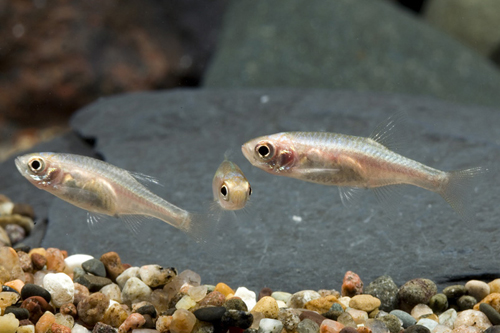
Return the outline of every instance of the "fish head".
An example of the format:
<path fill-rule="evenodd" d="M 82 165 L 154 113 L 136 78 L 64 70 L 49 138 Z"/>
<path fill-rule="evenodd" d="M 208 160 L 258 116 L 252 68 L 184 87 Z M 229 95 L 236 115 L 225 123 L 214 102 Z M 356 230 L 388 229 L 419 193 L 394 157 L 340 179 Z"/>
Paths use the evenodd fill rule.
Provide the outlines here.
<path fill-rule="evenodd" d="M 216 173 L 213 180 L 213 190 L 214 200 L 225 210 L 238 210 L 244 208 L 252 192 L 250 184 L 237 165 L 226 160 L 219 168 Z"/>
<path fill-rule="evenodd" d="M 279 133 L 277 134 L 269 135 L 256 138 L 249 141 L 242 146 L 242 150 L 243 154 L 251 164 L 270 173 L 275 174 L 290 172 L 297 161 L 297 155 L 293 140 L 285 133 Z"/>
<path fill-rule="evenodd" d="M 53 153 L 33 153 L 19 156 L 14 160 L 18 171 L 34 185 L 39 188 L 46 189 L 55 185 L 58 178 L 61 173 L 61 169 L 56 161 L 53 160 Z"/>

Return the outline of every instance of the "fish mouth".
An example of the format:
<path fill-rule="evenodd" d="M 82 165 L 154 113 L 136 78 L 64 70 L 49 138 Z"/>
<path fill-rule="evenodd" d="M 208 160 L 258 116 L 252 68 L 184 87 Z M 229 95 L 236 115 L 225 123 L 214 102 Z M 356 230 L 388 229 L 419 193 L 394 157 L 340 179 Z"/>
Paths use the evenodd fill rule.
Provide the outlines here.
<path fill-rule="evenodd" d="M 23 160 L 22 156 L 18 156 L 20 157 L 16 157 L 15 162 L 16 167 L 20 173 L 24 175 L 24 174 L 26 171 L 24 167 L 25 164 Z"/>
<path fill-rule="evenodd" d="M 243 154 L 248 161 L 253 164 L 253 163 L 255 159 L 253 155 L 253 148 L 252 148 L 250 143 L 245 143 L 241 148 Z"/>

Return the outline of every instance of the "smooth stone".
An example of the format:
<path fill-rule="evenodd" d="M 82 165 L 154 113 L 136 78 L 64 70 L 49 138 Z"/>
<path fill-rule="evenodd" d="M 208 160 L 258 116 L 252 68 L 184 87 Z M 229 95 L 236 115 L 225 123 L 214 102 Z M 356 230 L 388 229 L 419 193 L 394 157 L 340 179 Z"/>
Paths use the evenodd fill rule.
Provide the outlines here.
<path fill-rule="evenodd" d="M 227 310 L 225 307 L 204 307 L 206 308 L 201 308 L 194 311 L 193 313 L 198 320 L 202 321 L 211 322 L 215 322 L 220 321 L 222 317 Z"/>
<path fill-rule="evenodd" d="M 437 287 L 434 282 L 428 279 L 418 278 L 417 279 L 413 279 L 407 282 L 399 289 L 398 296 L 400 309 L 405 311 L 410 312 L 413 307 L 418 304 L 427 304 L 433 295 L 434 296 L 437 292 Z"/>
<path fill-rule="evenodd" d="M 286 303 L 288 302 L 292 295 L 293 294 L 286 292 L 276 291 L 272 293 L 271 296 L 272 297 L 278 301 L 282 301 Z"/>
<path fill-rule="evenodd" d="M 206 295 L 198 304 L 199 307 L 210 306 L 223 306 L 225 299 L 224 295 L 219 292 L 214 290 Z M 182 294 L 178 294 L 181 295 L 183 298 Z"/>
<path fill-rule="evenodd" d="M 68 303 L 72 303 L 74 300 L 74 284 L 70 277 L 64 273 L 48 273 L 43 279 L 43 287 L 50 293 L 53 305 L 58 308 L 64 304 Z"/>
<path fill-rule="evenodd" d="M 465 296 L 462 296 L 458 299 L 457 304 L 460 310 L 466 310 L 473 309 L 473 308 L 477 303 L 478 301 L 473 296 L 467 295 L 463 295 Z"/>
<path fill-rule="evenodd" d="M 352 297 L 356 295 L 364 293 L 363 292 L 363 283 L 358 274 L 355 273 L 351 271 L 347 271 L 344 276 L 343 282 L 341 288 L 341 295 L 343 296 L 347 296 Z"/>
<path fill-rule="evenodd" d="M 452 329 L 447 326 L 439 324 L 433 329 L 432 333 L 451 333 L 452 331 Z"/>
<path fill-rule="evenodd" d="M 279 311 L 279 309 L 278 305 L 276 301 L 273 297 L 269 296 L 264 296 L 258 301 L 254 307 L 253 306 L 252 312 L 259 312 L 261 313 L 267 318 L 277 319 Z"/>
<path fill-rule="evenodd" d="M 108 284 L 103 287 L 99 291 L 104 294 L 111 300 L 113 300 L 121 304 L 122 300 L 120 287 L 116 284 L 114 283 L 109 283 L 111 284 Z"/>
<path fill-rule="evenodd" d="M 2 316 L 0 316 L 0 333 L 15 333 L 17 329 L 19 326 L 19 321 L 12 312 L 11 314 L 6 314 Z"/>
<path fill-rule="evenodd" d="M 73 254 L 75 255 L 71 255 L 64 259 L 65 267 L 66 265 L 65 272 L 67 273 L 71 273 L 76 268 L 82 268 L 82 263 L 89 260 L 94 258 L 93 256 L 85 254 Z"/>
<path fill-rule="evenodd" d="M 345 326 L 341 323 L 337 321 L 335 321 L 328 319 L 326 319 L 321 323 L 320 328 L 320 332 L 323 333 L 339 333 L 344 327 Z"/>
<path fill-rule="evenodd" d="M 302 311 L 299 316 L 300 320 L 309 319 L 315 322 L 319 325 L 326 319 L 325 317 L 315 312 L 311 311 Z"/>
<path fill-rule="evenodd" d="M 299 322 L 299 324 L 297 326 L 297 332 L 300 333 L 318 333 L 319 331 L 319 325 L 314 321 L 307 318 Z"/>
<path fill-rule="evenodd" d="M 426 315 L 433 314 L 433 311 L 428 305 L 424 304 L 418 304 L 414 306 L 410 313 L 412 317 L 416 319 L 417 320 L 422 317 Z"/>
<path fill-rule="evenodd" d="M 431 330 L 425 326 L 417 324 L 415 324 L 405 329 L 404 333 L 431 333 Z"/>
<path fill-rule="evenodd" d="M 247 306 L 248 311 L 251 311 L 256 304 L 257 303 L 256 298 L 256 293 L 250 290 L 245 287 L 238 287 L 234 295 L 240 298 L 244 301 Z"/>
<path fill-rule="evenodd" d="M 500 333 L 500 325 L 496 325 L 492 326 L 485 330 L 484 333 Z"/>
<path fill-rule="evenodd" d="M 400 319 L 403 323 L 403 328 L 405 328 L 405 329 L 417 323 L 417 320 L 411 316 L 411 315 L 404 311 L 400 310 L 393 310 L 389 313 L 393 315 L 394 315 Z"/>
<path fill-rule="evenodd" d="M 148 300 L 152 292 L 151 288 L 144 283 L 144 282 L 139 279 L 135 277 L 132 277 L 127 280 L 122 290 L 122 300 L 125 304 L 129 304 L 134 303 L 140 301 Z"/>
<path fill-rule="evenodd" d="M 435 320 L 424 318 L 422 318 L 417 321 L 417 325 L 423 326 L 427 328 L 431 331 L 438 325 L 438 322 L 434 321 Z"/>
<path fill-rule="evenodd" d="M 171 280 L 177 275 L 177 271 L 174 267 L 166 268 L 159 265 L 146 265 L 139 268 L 139 276 L 142 281 L 152 288 L 167 284 Z"/>
<path fill-rule="evenodd" d="M 464 285 L 453 285 L 447 287 L 443 289 L 443 292 L 449 300 L 454 301 L 458 300 L 460 297 L 466 294 L 466 290 Z"/>
<path fill-rule="evenodd" d="M 196 302 L 197 302 L 203 299 L 207 294 L 208 289 L 206 285 L 199 285 L 201 286 L 197 286 L 191 287 L 188 291 L 188 295 Z"/>
<path fill-rule="evenodd" d="M 387 327 L 391 333 L 398 333 L 401 329 L 401 323 L 400 318 L 392 314 L 388 314 L 377 319 L 383 322 Z"/>
<path fill-rule="evenodd" d="M 486 297 L 490 292 L 490 286 L 486 283 L 482 281 L 476 280 L 470 280 L 465 284 L 465 288 L 468 294 L 473 297 L 477 300 L 479 301 Z"/>
<path fill-rule="evenodd" d="M 288 306 L 292 308 L 304 308 L 306 303 L 310 302 L 312 300 L 320 298 L 321 296 L 319 293 L 313 290 L 303 290 L 292 294 L 292 295 L 287 303 Z"/>
<path fill-rule="evenodd" d="M 258 333 L 281 333 L 282 329 L 283 329 L 283 325 L 281 321 L 274 319 L 267 318 L 263 318 L 260 322 Z"/>
<path fill-rule="evenodd" d="M 138 267 L 130 267 L 122 272 L 119 276 L 116 277 L 116 283 L 121 287 L 119 288 L 123 289 L 128 279 L 132 277 L 139 278 L 139 272 L 140 268 Z"/>
<path fill-rule="evenodd" d="M 117 277 L 121 274 L 122 274 L 125 269 L 121 263 L 121 259 L 118 253 L 111 251 L 113 252 L 108 252 L 103 254 L 100 258 L 100 260 L 104 265 L 106 269 L 106 276 L 110 278 L 112 281 L 116 281 Z"/>
<path fill-rule="evenodd" d="M 172 321 L 170 327 L 171 333 L 190 333 L 192 330 L 196 322 L 196 318 L 194 314 L 184 309 L 179 309 L 174 312 L 172 317 Z"/>
<path fill-rule="evenodd" d="M 157 314 L 157 312 L 155 308 L 152 304 L 147 304 L 149 305 L 144 305 L 140 307 L 135 311 L 143 315 L 148 315 L 152 317 L 150 318 L 156 318 Z"/>
<path fill-rule="evenodd" d="M 454 328 L 457 328 L 462 325 L 467 326 L 471 326 L 476 327 L 483 331 L 492 326 L 492 325 L 487 316 L 483 312 L 474 310 L 465 310 L 457 313 L 457 318 L 454 323 Z"/>
<path fill-rule="evenodd" d="M 113 282 L 109 279 L 104 277 L 86 274 L 82 276 L 81 276 L 74 280 L 74 282 L 78 283 L 85 286 L 86 287 L 92 292 L 98 291 Z"/>
<path fill-rule="evenodd" d="M 14 314 L 17 319 L 20 320 L 29 319 L 30 314 L 28 310 L 27 309 L 13 306 L 8 306 L 10 307 L 5 308 L 4 315 L 10 313 Z"/>
<path fill-rule="evenodd" d="M 379 277 L 371 282 L 365 287 L 364 292 L 373 296 L 377 298 L 381 301 L 380 309 L 384 311 L 390 312 L 395 308 L 397 300 L 397 295 L 399 289 L 390 276 L 385 275 Z"/>
<path fill-rule="evenodd" d="M 248 309 L 245 302 L 242 299 L 234 297 L 225 301 L 223 305 L 226 309 L 231 309 L 241 311 L 248 311 Z"/>
<path fill-rule="evenodd" d="M 356 327 L 357 325 L 353 317 L 350 313 L 346 312 L 342 312 L 338 317 L 336 321 L 346 326 Z"/>
<path fill-rule="evenodd" d="M 429 305 L 433 312 L 438 314 L 443 312 L 447 310 L 448 306 L 448 299 L 445 294 L 441 293 L 440 293 L 431 297 L 431 298 L 428 305 Z"/>
<path fill-rule="evenodd" d="M 178 309 L 184 309 L 188 310 L 196 306 L 197 304 L 190 296 L 186 295 L 185 295 L 175 304 L 175 308 Z"/>
<path fill-rule="evenodd" d="M 26 283 L 21 291 L 21 296 L 23 300 L 28 298 L 32 296 L 39 296 L 44 298 L 47 302 L 51 302 L 51 296 L 49 292 L 47 290 L 42 287 L 35 284 L 27 283 L 27 285 Z"/>
<path fill-rule="evenodd" d="M 366 294 L 364 295 L 356 295 L 352 297 L 349 303 L 350 307 L 355 309 L 360 310 L 367 312 L 370 312 L 380 307 L 381 303 L 381 302 L 378 298 L 374 297 L 371 295 Z"/>
<path fill-rule="evenodd" d="M 456 320 L 457 316 L 457 312 L 455 309 L 451 308 L 439 315 L 439 324 L 444 325 L 452 329 L 453 329 L 455 320 Z"/>
<path fill-rule="evenodd" d="M 500 313 L 495 310 L 492 306 L 486 303 L 480 303 L 479 307 L 480 311 L 484 313 L 488 318 L 493 325 L 500 325 Z"/>
<path fill-rule="evenodd" d="M 104 264 L 99 260 L 92 258 L 82 263 L 81 266 L 86 272 L 101 277 L 106 277 L 106 270 Z"/>
<path fill-rule="evenodd" d="M 227 310 L 222 317 L 220 322 L 223 327 L 236 327 L 241 329 L 245 329 L 250 328 L 253 322 L 253 315 L 249 312 L 234 310 Z"/>

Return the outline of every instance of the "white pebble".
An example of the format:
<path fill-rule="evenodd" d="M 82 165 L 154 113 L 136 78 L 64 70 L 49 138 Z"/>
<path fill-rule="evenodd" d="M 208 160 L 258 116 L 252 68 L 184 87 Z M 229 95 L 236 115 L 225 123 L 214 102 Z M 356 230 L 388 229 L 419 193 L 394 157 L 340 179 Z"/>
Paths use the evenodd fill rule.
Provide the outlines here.
<path fill-rule="evenodd" d="M 261 333 L 279 333 L 282 331 L 283 327 L 283 323 L 279 320 L 272 319 L 266 318 L 264 318 L 260 320 L 259 328 L 258 332 Z"/>
<path fill-rule="evenodd" d="M 191 296 L 185 295 L 176 303 L 175 308 L 178 309 L 184 309 L 188 310 L 193 307 L 196 306 L 196 302 L 190 297 Z"/>
<path fill-rule="evenodd" d="M 437 322 L 431 319 L 425 318 L 421 318 L 423 319 L 418 320 L 417 325 L 421 325 L 427 327 L 431 332 L 438 324 Z"/>
<path fill-rule="evenodd" d="M 1 316 L 0 317 L 0 333 L 14 333 L 19 326 L 19 321 L 15 316 L 14 314 L 10 313 L 9 314 Z"/>
<path fill-rule="evenodd" d="M 126 283 L 129 278 L 134 277 L 139 278 L 139 267 L 130 267 L 120 274 L 116 279 L 117 284 L 119 285 L 122 290 L 125 285 Z"/>
<path fill-rule="evenodd" d="M 245 287 L 238 287 L 235 293 L 235 296 L 239 297 L 243 300 L 246 305 L 248 309 L 248 312 L 252 310 L 256 303 L 256 293 L 250 290 Z"/>
<path fill-rule="evenodd" d="M 278 308 L 288 308 L 287 304 L 283 301 L 279 300 L 277 300 Z"/>
<path fill-rule="evenodd" d="M 23 326 L 19 326 L 16 331 L 16 333 L 35 333 L 35 326 L 33 325 L 25 325 Z"/>
<path fill-rule="evenodd" d="M 159 265 L 154 264 L 152 265 L 145 265 L 139 268 L 139 276 L 142 281 L 152 288 L 164 285 L 171 280 L 174 276 L 174 274 L 170 268 L 164 268 Z"/>
<path fill-rule="evenodd" d="M 205 285 L 201 285 L 199 286 L 192 287 L 188 290 L 188 294 L 193 300 L 193 301 L 197 302 L 203 299 L 207 294 L 208 287 Z"/>
<path fill-rule="evenodd" d="M 56 308 L 58 308 L 67 303 L 73 303 L 74 299 L 74 284 L 70 277 L 64 273 L 48 273 L 43 279 L 43 286 L 51 295 L 52 301 Z"/>
<path fill-rule="evenodd" d="M 141 301 L 148 301 L 152 292 L 151 288 L 138 278 L 136 277 L 132 277 L 127 280 L 122 290 L 122 301 L 127 304 L 135 303 Z"/>
<path fill-rule="evenodd" d="M 455 309 L 451 308 L 447 310 L 440 315 L 439 316 L 439 324 L 442 325 L 446 326 L 452 329 L 453 329 L 454 325 L 454 323 L 456 320 L 457 316 L 457 312 Z"/>
<path fill-rule="evenodd" d="M 432 314 L 433 312 L 431 308 L 428 305 L 424 304 L 418 304 L 414 306 L 410 313 L 413 318 L 417 320 L 421 317 L 428 314 Z"/>
<path fill-rule="evenodd" d="M 491 322 L 483 312 L 474 310 L 465 310 L 458 313 L 457 318 L 454 323 L 454 328 L 459 328 L 457 327 L 462 326 L 476 327 L 483 331 L 492 326 Z"/>
<path fill-rule="evenodd" d="M 465 289 L 467 290 L 468 294 L 472 296 L 479 302 L 489 294 L 490 294 L 490 286 L 486 283 L 482 281 L 476 280 L 469 280 L 465 285 Z"/>
<path fill-rule="evenodd" d="M 76 267 L 82 268 L 82 263 L 91 259 L 94 259 L 94 257 L 89 255 L 83 254 L 76 254 L 74 255 L 68 256 L 64 261 L 66 266 L 64 272 L 68 274 L 73 273 L 74 268 L 78 268 Z"/>
<path fill-rule="evenodd" d="M 453 330 L 449 327 L 444 325 L 438 324 L 432 331 L 432 333 L 451 333 L 452 331 Z"/>
<path fill-rule="evenodd" d="M 345 296 L 343 296 L 338 299 L 340 303 L 346 307 L 347 308 L 348 308 L 350 303 L 351 297 Z"/>
<path fill-rule="evenodd" d="M 122 297 L 120 288 L 117 284 L 113 283 L 110 284 L 105 286 L 99 291 L 102 293 L 107 296 L 110 300 L 113 300 L 119 303 L 122 303 Z"/>
<path fill-rule="evenodd" d="M 90 331 L 86 328 L 83 326 L 79 324 L 75 324 L 71 331 L 73 333 L 90 333 Z"/>
<path fill-rule="evenodd" d="M 276 291 L 271 294 L 271 297 L 278 301 L 282 301 L 286 303 L 288 302 L 292 295 L 291 293 L 286 292 Z"/>

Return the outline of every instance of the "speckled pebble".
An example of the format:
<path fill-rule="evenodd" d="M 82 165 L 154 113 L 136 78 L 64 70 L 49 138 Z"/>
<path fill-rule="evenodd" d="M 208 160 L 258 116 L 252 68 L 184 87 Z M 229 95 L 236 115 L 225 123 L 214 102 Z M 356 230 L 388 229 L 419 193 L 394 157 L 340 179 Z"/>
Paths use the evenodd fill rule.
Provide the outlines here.
<path fill-rule="evenodd" d="M 490 286 L 486 283 L 482 281 L 476 280 L 471 280 L 466 283 L 465 288 L 467 292 L 470 296 L 472 296 L 477 300 L 481 300 L 489 294 L 490 294 Z"/>
<path fill-rule="evenodd" d="M 409 281 L 404 284 L 399 290 L 398 294 L 399 304 L 400 309 L 404 311 L 410 312 L 413 307 L 418 304 L 427 304 L 433 295 L 434 296 L 437 292 L 437 288 L 434 282 L 428 279 L 417 278 Z"/>
<path fill-rule="evenodd" d="M 254 307 L 253 306 L 252 312 L 260 312 L 267 318 L 277 319 L 279 311 L 279 308 L 277 303 L 275 299 L 270 296 L 265 296 L 259 300 Z"/>
<path fill-rule="evenodd" d="M 120 326 L 118 330 L 119 333 L 125 333 L 131 330 L 136 329 L 140 327 L 145 324 L 146 321 L 142 315 L 137 313 L 132 313 Z"/>
<path fill-rule="evenodd" d="M 311 301 L 312 300 L 320 298 L 321 296 L 320 294 L 313 290 L 304 290 L 295 293 L 291 296 L 287 304 L 289 307 L 294 308 L 304 308 L 305 304 Z"/>
<path fill-rule="evenodd" d="M 347 296 L 351 297 L 355 295 L 362 294 L 363 292 L 363 283 L 359 276 L 355 273 L 351 271 L 347 271 L 344 276 L 344 277 L 341 289 L 341 295 L 343 296 Z"/>
<path fill-rule="evenodd" d="M 190 333 L 192 330 L 196 322 L 196 318 L 194 314 L 184 309 L 179 309 L 174 312 L 172 317 L 172 321 L 170 325 L 170 331 L 173 333 Z"/>
<path fill-rule="evenodd" d="M 122 300 L 125 304 L 129 304 L 149 299 L 152 292 L 151 288 L 146 284 L 138 278 L 132 277 L 127 280 L 122 290 Z"/>
<path fill-rule="evenodd" d="M 267 318 L 265 318 L 260 321 L 260 324 L 258 332 L 261 333 L 279 333 L 281 332 L 283 328 L 283 324 L 279 320 Z"/>
<path fill-rule="evenodd" d="M 288 332 L 296 332 L 298 324 L 300 323 L 299 313 L 295 310 L 287 308 L 283 308 L 285 309 L 280 309 L 277 320 L 278 319 L 283 323 L 284 329 Z"/>
<path fill-rule="evenodd" d="M 139 276 L 142 281 L 152 288 L 164 285 L 173 279 L 177 274 L 177 270 L 173 267 L 165 268 L 159 265 L 154 264 L 152 265 L 145 265 L 139 268 Z"/>
<path fill-rule="evenodd" d="M 122 303 L 122 299 L 120 287 L 116 284 L 114 283 L 110 283 L 99 290 L 100 292 L 104 294 L 111 300 L 113 300 L 119 303 Z"/>
<path fill-rule="evenodd" d="M 369 294 L 377 298 L 381 301 L 380 309 L 388 312 L 393 310 L 396 306 L 397 296 L 399 288 L 394 282 L 390 276 L 385 275 L 379 277 L 373 281 L 364 289 L 364 293 Z"/>
<path fill-rule="evenodd" d="M 94 327 L 92 331 L 92 333 L 115 333 L 117 332 L 115 328 L 111 326 L 101 322 L 98 322 Z"/>
<path fill-rule="evenodd" d="M 417 321 L 417 325 L 420 325 L 426 327 L 431 331 L 438 325 L 438 322 L 435 321 L 431 319 L 426 318 L 422 318 Z"/>
<path fill-rule="evenodd" d="M 234 310 L 227 310 L 224 314 L 221 319 L 221 325 L 224 327 L 235 327 L 239 328 L 244 329 L 250 328 L 253 322 L 253 315 L 249 312 Z"/>
<path fill-rule="evenodd" d="M 405 329 L 411 326 L 416 324 L 417 320 L 411 316 L 411 315 L 404 311 L 400 310 L 394 310 L 389 313 L 393 315 L 394 315 L 400 319 L 403 323 L 403 328 L 405 328 Z"/>
<path fill-rule="evenodd" d="M 248 309 L 246 303 L 241 299 L 237 297 L 233 297 L 225 301 L 223 305 L 226 309 L 230 309 L 242 311 L 248 311 Z"/>
<path fill-rule="evenodd" d="M 58 308 L 62 305 L 66 303 L 74 301 L 74 286 L 73 282 L 69 276 L 64 273 L 48 273 L 43 279 L 43 288 L 47 290 L 51 294 L 52 303 Z"/>
<path fill-rule="evenodd" d="M 119 255 L 115 252 L 110 252 L 103 254 L 100 259 L 100 261 L 104 264 L 106 271 L 107 275 L 112 281 L 116 281 L 116 279 L 125 269 L 122 264 Z"/>
<path fill-rule="evenodd" d="M 319 313 L 323 313 L 329 311 L 329 310 L 334 303 L 340 303 L 338 299 L 334 295 L 330 295 L 328 296 L 320 297 L 312 300 L 306 303 L 305 303 L 303 307 L 309 310 L 318 312 Z"/>
<path fill-rule="evenodd" d="M 55 323 L 53 323 L 50 328 L 50 331 L 53 333 L 71 333 L 71 328 L 67 327 L 66 326 Z"/>
<path fill-rule="evenodd" d="M 172 320 L 172 316 L 168 316 L 164 315 L 163 316 L 159 316 L 156 322 L 156 330 L 160 332 L 161 333 L 168 333 L 170 330 L 170 325 Z"/>
<path fill-rule="evenodd" d="M 479 328 L 481 330 L 485 330 L 492 325 L 491 323 L 485 314 L 479 311 L 473 310 L 465 310 L 457 314 L 457 318 L 454 323 L 454 328 L 456 328 L 463 325 L 467 326 L 471 326 Z"/>
<path fill-rule="evenodd" d="M 479 310 L 485 314 L 493 325 L 500 325 L 500 313 L 495 310 L 492 306 L 486 303 L 481 303 L 479 306 Z"/>
<path fill-rule="evenodd" d="M 319 325 L 315 322 L 309 319 L 305 319 L 301 321 L 300 322 L 297 326 L 297 333 L 318 333 L 319 331 Z"/>
<path fill-rule="evenodd" d="M 401 329 L 401 323 L 400 319 L 396 316 L 392 314 L 388 314 L 377 319 L 381 321 L 387 326 L 387 327 L 391 333 L 398 333 Z"/>
<path fill-rule="evenodd" d="M 420 325 L 419 325 L 416 324 L 411 326 L 406 329 L 405 329 L 404 333 L 431 333 L 431 332 L 427 327 Z"/>
<path fill-rule="evenodd" d="M 458 299 L 457 304 L 459 308 L 461 311 L 466 310 L 473 309 L 476 304 L 477 304 L 477 299 L 476 301 L 475 297 L 469 295 L 466 295 L 462 296 Z"/>
<path fill-rule="evenodd" d="M 85 324 L 93 326 L 99 321 L 101 321 L 107 308 L 109 304 L 109 300 L 106 296 L 98 292 L 93 294 L 79 302 L 77 309 L 79 317 Z"/>
<path fill-rule="evenodd" d="M 250 290 L 245 287 L 240 287 L 236 290 L 234 295 L 240 298 L 244 301 L 247 306 L 248 311 L 251 311 L 255 305 L 257 301 L 256 300 L 256 293 Z"/>
<path fill-rule="evenodd" d="M 441 293 L 440 293 L 431 297 L 431 298 L 428 305 L 433 311 L 433 312 L 438 314 L 443 312 L 447 310 L 448 306 L 448 299 L 445 294 Z"/>
<path fill-rule="evenodd" d="M 450 301 L 455 301 L 459 299 L 462 296 L 466 294 L 466 290 L 464 285 L 454 285 L 444 288 L 443 292 Z"/>
<path fill-rule="evenodd" d="M 439 315 L 439 324 L 444 325 L 448 327 L 453 328 L 454 327 L 454 323 L 457 317 L 457 313 L 455 309 L 451 308 L 453 309 L 448 309 L 448 310 Z"/>
<path fill-rule="evenodd" d="M 33 264 L 31 258 L 26 252 L 22 251 L 18 251 L 17 253 L 19 258 L 19 262 L 21 267 L 24 272 L 27 272 L 32 273 L 33 271 Z"/>
<path fill-rule="evenodd" d="M 106 310 L 102 319 L 102 322 L 111 326 L 115 328 L 119 328 L 122 323 L 127 319 L 130 314 L 123 306 L 117 303 L 114 303 L 109 306 Z"/>

